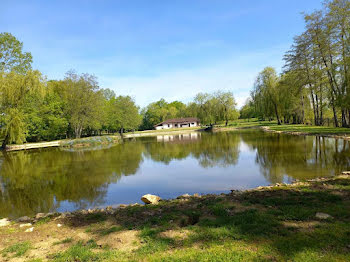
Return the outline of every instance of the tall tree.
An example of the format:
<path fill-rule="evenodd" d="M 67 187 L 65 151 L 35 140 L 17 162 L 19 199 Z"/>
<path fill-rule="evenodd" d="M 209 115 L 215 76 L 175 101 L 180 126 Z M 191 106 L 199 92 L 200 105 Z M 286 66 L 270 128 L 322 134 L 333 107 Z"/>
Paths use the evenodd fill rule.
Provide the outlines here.
<path fill-rule="evenodd" d="M 5 148 L 7 144 L 12 142 L 21 143 L 25 141 L 26 131 L 27 131 L 26 126 L 24 108 L 25 102 L 28 97 L 33 94 L 38 94 L 43 96 L 45 89 L 44 87 L 45 83 L 40 71 L 28 71 L 24 74 L 19 74 L 13 71 L 7 72 L 2 71 L 0 74 L 0 122 L 1 132 L 4 138 L 3 140 L 2 147 Z"/>
<path fill-rule="evenodd" d="M 10 33 L 5 32 L 0 34 L 0 71 L 8 72 L 13 71 L 23 74 L 27 71 L 31 69 L 32 55 L 28 52 L 23 52 L 23 43 L 18 40 Z"/>

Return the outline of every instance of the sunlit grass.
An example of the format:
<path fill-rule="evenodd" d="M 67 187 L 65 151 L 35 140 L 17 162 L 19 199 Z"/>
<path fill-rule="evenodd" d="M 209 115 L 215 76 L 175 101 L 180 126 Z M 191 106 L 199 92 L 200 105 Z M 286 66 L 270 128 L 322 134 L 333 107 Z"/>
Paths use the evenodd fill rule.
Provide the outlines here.
<path fill-rule="evenodd" d="M 12 245 L 3 250 L 2 253 L 3 256 L 7 256 L 10 254 L 11 254 L 15 257 L 19 257 L 23 255 L 29 250 L 32 248 L 31 243 L 28 241 L 23 241 L 25 242 L 20 242 Z"/>

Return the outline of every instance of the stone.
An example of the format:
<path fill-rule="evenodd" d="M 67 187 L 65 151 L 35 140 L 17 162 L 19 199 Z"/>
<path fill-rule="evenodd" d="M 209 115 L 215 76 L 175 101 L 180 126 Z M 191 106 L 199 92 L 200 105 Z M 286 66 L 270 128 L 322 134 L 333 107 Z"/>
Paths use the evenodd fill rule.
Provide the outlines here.
<path fill-rule="evenodd" d="M 342 175 L 350 175 L 350 171 L 344 171 L 343 170 Z"/>
<path fill-rule="evenodd" d="M 28 228 L 27 230 L 24 231 L 27 232 L 33 232 L 34 231 L 34 227 L 30 227 L 32 228 Z"/>
<path fill-rule="evenodd" d="M 61 224 L 57 224 L 57 227 L 62 227 L 62 225 Z"/>
<path fill-rule="evenodd" d="M 197 193 L 196 192 L 193 196 L 193 197 L 200 198 L 200 195 Z"/>
<path fill-rule="evenodd" d="M 184 194 L 182 195 L 177 197 L 177 199 L 184 199 L 189 198 L 192 196 L 188 194 Z"/>
<path fill-rule="evenodd" d="M 35 219 L 40 219 L 45 217 L 45 213 L 37 213 L 35 217 Z"/>
<path fill-rule="evenodd" d="M 43 217 L 50 217 L 50 218 L 55 216 L 55 213 L 51 212 L 49 213 L 48 213 Z"/>
<path fill-rule="evenodd" d="M 158 196 L 149 194 L 145 194 L 147 195 L 142 196 L 141 200 L 145 203 L 148 204 L 158 204 L 158 202 L 162 199 Z"/>
<path fill-rule="evenodd" d="M 26 223 L 24 224 L 20 224 L 19 226 L 20 228 L 25 227 L 30 227 L 33 225 L 30 223 Z"/>
<path fill-rule="evenodd" d="M 24 216 L 19 218 L 15 221 L 20 222 L 27 222 L 31 221 L 31 218 L 27 216 Z"/>
<path fill-rule="evenodd" d="M 11 222 L 7 219 L 9 218 L 2 218 L 4 219 L 0 219 L 0 227 L 2 227 L 10 225 Z"/>
<path fill-rule="evenodd" d="M 326 213 L 317 212 L 316 214 L 316 218 L 321 219 L 329 219 L 334 218 L 332 216 Z"/>

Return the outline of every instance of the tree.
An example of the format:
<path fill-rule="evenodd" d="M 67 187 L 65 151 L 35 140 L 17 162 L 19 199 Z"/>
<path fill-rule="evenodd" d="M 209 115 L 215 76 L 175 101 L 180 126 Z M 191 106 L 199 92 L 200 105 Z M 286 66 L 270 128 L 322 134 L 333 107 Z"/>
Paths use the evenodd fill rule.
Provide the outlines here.
<path fill-rule="evenodd" d="M 256 80 L 255 85 L 253 100 L 258 103 L 265 115 L 266 113 L 269 118 L 272 114 L 276 114 L 277 122 L 279 125 L 281 124 L 279 112 L 280 100 L 279 102 L 280 97 L 278 87 L 279 79 L 274 68 L 270 67 L 266 67 L 263 71 L 260 72 Z"/>
<path fill-rule="evenodd" d="M 227 126 L 229 120 L 237 119 L 238 117 L 238 112 L 236 109 L 236 103 L 232 92 L 228 92 L 218 91 L 214 94 L 214 96 L 217 100 L 219 105 L 219 114 L 221 118 L 220 120 L 224 120 L 225 122 L 225 126 Z"/>
<path fill-rule="evenodd" d="M 102 114 L 101 112 L 103 108 L 103 95 L 99 88 L 96 77 L 88 74 L 77 75 L 74 71 L 68 71 L 64 80 L 64 95 L 67 102 L 65 110 L 69 120 L 70 125 L 76 138 L 80 138 L 84 129 L 90 128 L 92 130 L 98 129 L 102 128 Z"/>
<path fill-rule="evenodd" d="M 24 107 L 26 99 L 31 95 L 36 94 L 40 96 L 44 95 L 44 91 L 45 82 L 40 72 L 38 71 L 29 71 L 24 74 L 19 74 L 13 71 L 9 72 L 4 72 L 0 72 L 0 121 L 1 132 L 4 138 L 2 145 L 4 149 L 7 144 L 12 142 L 21 143 L 25 141 L 25 135 L 27 130 L 25 122 L 25 118 Z"/>
<path fill-rule="evenodd" d="M 118 109 L 119 113 L 117 124 L 121 133 L 123 133 L 125 129 L 126 130 L 132 130 L 137 129 L 141 122 L 141 118 L 139 114 L 139 109 L 135 104 L 134 100 L 129 96 L 118 96 L 115 101 L 115 104 Z"/>
<path fill-rule="evenodd" d="M 14 36 L 9 33 L 4 33 L 0 33 L 0 71 L 8 72 L 12 71 L 23 74 L 27 71 L 31 70 L 32 56 L 29 52 L 22 52 L 23 47 L 23 43 L 18 40 Z"/>

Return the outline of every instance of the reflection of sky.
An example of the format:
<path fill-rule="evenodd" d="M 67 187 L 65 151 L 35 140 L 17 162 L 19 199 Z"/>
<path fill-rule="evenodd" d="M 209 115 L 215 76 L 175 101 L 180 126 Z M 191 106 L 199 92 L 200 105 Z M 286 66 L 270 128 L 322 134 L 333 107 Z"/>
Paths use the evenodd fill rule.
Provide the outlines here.
<path fill-rule="evenodd" d="M 269 181 L 263 176 L 259 170 L 259 166 L 255 161 L 256 150 L 251 149 L 242 141 L 239 146 L 240 153 L 237 164 L 224 167 L 217 166 L 205 168 L 199 165 L 198 160 L 191 156 L 181 160 L 172 160 L 168 165 L 161 162 L 154 161 L 150 158 L 147 158 L 141 163 L 137 173 L 131 176 L 124 176 L 116 183 L 110 184 L 105 198 L 105 205 L 115 205 L 123 203 L 141 203 L 140 199 L 142 195 L 150 193 L 158 195 L 163 198 L 173 198 L 186 193 L 192 194 L 196 193 L 203 194 L 228 192 L 232 189 L 243 189 L 252 188 L 263 185 L 268 185 Z M 74 203 L 61 202 L 61 206 L 60 211 L 70 210 L 74 209 Z"/>

